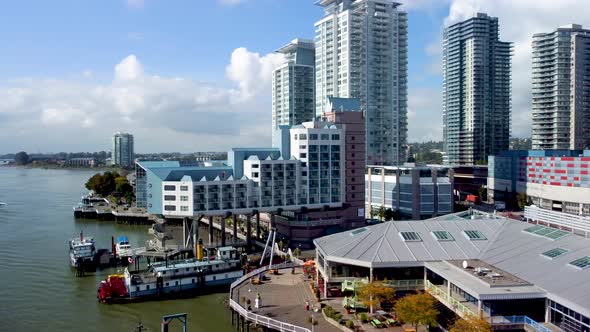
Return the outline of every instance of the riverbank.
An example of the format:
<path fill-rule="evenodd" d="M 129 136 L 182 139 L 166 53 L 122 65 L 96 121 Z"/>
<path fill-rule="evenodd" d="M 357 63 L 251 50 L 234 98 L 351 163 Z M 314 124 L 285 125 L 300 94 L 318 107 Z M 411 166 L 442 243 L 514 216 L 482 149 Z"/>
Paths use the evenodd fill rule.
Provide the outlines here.
<path fill-rule="evenodd" d="M 29 164 L 25 165 L 7 164 L 0 164 L 0 168 L 6 168 L 29 169 L 34 169 L 57 170 L 79 170 L 84 171 L 103 172 L 108 171 L 120 173 L 125 172 L 130 172 L 129 170 L 119 167 L 108 166 L 86 167 L 76 167 L 63 165 L 49 164 Z"/>
<path fill-rule="evenodd" d="M 188 312 L 188 332 L 218 331 L 223 332 L 232 331 L 230 316 L 224 304 L 228 294 L 211 294 L 188 299 L 135 303 L 127 305 L 103 305 L 96 301 L 96 289 L 107 274 L 122 272 L 117 269 L 100 270 L 77 279 L 69 266 L 67 240 L 79 235 L 80 231 L 95 238 L 100 249 L 110 247 L 111 236 L 126 235 L 134 248 L 144 246 L 151 237 L 147 226 L 73 218 L 72 207 L 85 192 L 84 183 L 95 173 L 95 169 L 80 170 L 23 168 L 19 167 L 0 168 L 0 201 L 8 204 L 0 210 L 0 223 L 2 227 L 0 234 L 0 254 L 3 263 L 0 276 L 4 286 L 0 288 L 0 319 L 5 330 L 18 332 L 33 331 L 73 331 L 83 326 L 85 331 L 132 331 L 140 322 L 150 331 L 160 331 L 161 316 L 182 312 Z M 200 233 L 206 241 L 207 228 L 201 228 Z M 182 228 L 175 228 L 181 237 Z"/>

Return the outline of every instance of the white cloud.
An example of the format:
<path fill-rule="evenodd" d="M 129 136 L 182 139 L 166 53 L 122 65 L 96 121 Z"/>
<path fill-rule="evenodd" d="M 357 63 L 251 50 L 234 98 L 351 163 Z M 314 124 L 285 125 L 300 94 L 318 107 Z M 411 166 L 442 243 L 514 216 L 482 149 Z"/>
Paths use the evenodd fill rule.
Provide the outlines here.
<path fill-rule="evenodd" d="M 467 18 L 478 12 L 483 12 L 499 18 L 501 40 L 514 43 L 514 55 L 512 61 L 513 109 L 512 128 L 513 136 L 519 137 L 530 136 L 531 132 L 531 51 L 532 35 L 536 33 L 553 31 L 559 26 L 572 23 L 583 24 L 586 28 L 590 27 L 590 18 L 587 14 L 588 0 L 582 0 L 493 0 L 452 0 L 449 15 L 446 20 L 447 24 Z"/>
<path fill-rule="evenodd" d="M 237 88 L 224 88 L 186 78 L 160 76 L 146 72 L 143 65 L 135 55 L 129 55 L 115 65 L 112 83 L 97 84 L 93 80 L 57 79 L 27 79 L 8 82 L 9 87 L 0 87 L 0 151 L 9 152 L 16 148 L 11 142 L 18 141 L 21 149 L 52 151 L 59 150 L 95 150 L 108 149 L 110 137 L 117 129 L 136 133 L 137 151 L 175 151 L 224 150 L 233 146 L 270 146 L 270 104 L 269 93 L 270 70 L 277 58 L 273 55 L 260 55 L 241 48 L 235 50 L 227 67 L 228 78 L 237 84 Z"/>
<path fill-rule="evenodd" d="M 419 142 L 435 140 L 436 141 L 442 140 L 442 117 L 441 113 L 442 107 L 442 95 L 440 90 L 432 88 L 417 88 L 409 90 L 408 101 L 408 136 L 409 142 Z"/>
<path fill-rule="evenodd" d="M 239 89 L 238 96 L 242 99 L 248 99 L 258 94 L 263 93 L 267 94 L 271 91 L 270 86 L 272 70 L 282 63 L 284 58 L 282 54 L 276 53 L 272 53 L 262 56 L 260 54 L 250 52 L 245 48 L 241 47 L 234 50 L 232 54 L 230 63 L 226 69 L 227 77 L 238 85 Z"/>

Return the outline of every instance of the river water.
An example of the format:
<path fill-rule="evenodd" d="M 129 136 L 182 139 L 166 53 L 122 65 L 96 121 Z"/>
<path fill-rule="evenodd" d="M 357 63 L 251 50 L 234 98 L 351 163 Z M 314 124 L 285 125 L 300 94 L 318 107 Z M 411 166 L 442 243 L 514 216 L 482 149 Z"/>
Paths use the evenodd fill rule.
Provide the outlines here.
<path fill-rule="evenodd" d="M 149 332 L 160 331 L 160 320 L 163 315 L 178 313 L 188 313 L 188 331 L 232 331 L 229 313 L 223 304 L 226 294 L 207 295 L 189 299 L 138 303 L 119 305 L 103 305 L 96 301 L 96 287 L 105 276 L 115 270 L 99 271 L 77 279 L 69 266 L 67 244 L 68 239 L 77 236 L 81 230 L 87 235 L 96 238 L 98 248 L 110 248 L 111 236 L 125 235 L 129 237 L 132 246 L 144 246 L 149 236 L 147 232 L 148 226 L 134 226 L 105 221 L 74 220 L 72 208 L 86 191 L 83 184 L 95 172 L 82 170 L 53 170 L 0 167 L 0 202 L 6 202 L 6 206 L 0 207 L 0 331 L 133 331 L 140 320 Z M 180 324 L 171 324 L 170 332 L 181 331 Z"/>

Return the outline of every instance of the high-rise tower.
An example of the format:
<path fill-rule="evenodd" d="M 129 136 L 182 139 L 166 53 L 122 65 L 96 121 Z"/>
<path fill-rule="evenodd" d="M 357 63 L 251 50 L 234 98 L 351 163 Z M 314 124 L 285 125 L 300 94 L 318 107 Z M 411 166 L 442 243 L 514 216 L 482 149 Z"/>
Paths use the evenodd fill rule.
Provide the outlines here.
<path fill-rule="evenodd" d="M 561 27 L 551 33 L 538 33 L 533 36 L 532 75 L 532 126 L 532 139 L 533 149 L 566 149 L 576 150 L 590 147 L 590 30 L 582 29 L 581 25 L 574 24 Z"/>
<path fill-rule="evenodd" d="M 134 140 L 133 135 L 126 133 L 117 132 L 113 137 L 112 161 L 113 165 L 118 165 L 124 167 L 131 167 L 134 163 Z"/>
<path fill-rule="evenodd" d="M 492 155 L 509 148 L 511 116 L 511 43 L 499 41 L 499 26 L 498 19 L 479 12 L 475 17 L 450 25 L 444 29 L 443 52 L 443 123 L 444 149 L 451 165 L 462 164 L 472 164 L 487 160 L 487 155 Z"/>
<path fill-rule="evenodd" d="M 320 116 L 328 104 L 328 97 L 358 98 L 366 115 L 366 162 L 376 165 L 396 165 L 405 161 L 405 147 L 407 139 L 407 20 L 406 13 L 399 10 L 400 4 L 390 0 L 321 0 L 316 3 L 325 9 L 325 17 L 315 23 L 316 75 L 316 116 Z"/>
<path fill-rule="evenodd" d="M 313 40 L 296 39 L 276 51 L 285 55 L 285 62 L 274 70 L 272 76 L 272 132 L 274 141 L 276 131 L 280 126 L 285 125 L 290 126 L 310 121 L 314 118 L 314 90 L 315 50 Z"/>

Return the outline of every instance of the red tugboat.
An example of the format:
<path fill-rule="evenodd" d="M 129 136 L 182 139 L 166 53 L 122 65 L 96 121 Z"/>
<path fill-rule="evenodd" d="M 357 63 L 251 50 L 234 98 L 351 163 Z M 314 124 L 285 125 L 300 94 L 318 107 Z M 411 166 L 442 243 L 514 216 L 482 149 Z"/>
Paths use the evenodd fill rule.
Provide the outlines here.
<path fill-rule="evenodd" d="M 98 299 L 103 303 L 112 303 L 123 299 L 127 299 L 129 296 L 125 282 L 125 276 L 118 274 L 108 275 L 106 280 L 102 281 L 98 289 L 97 294 Z"/>

